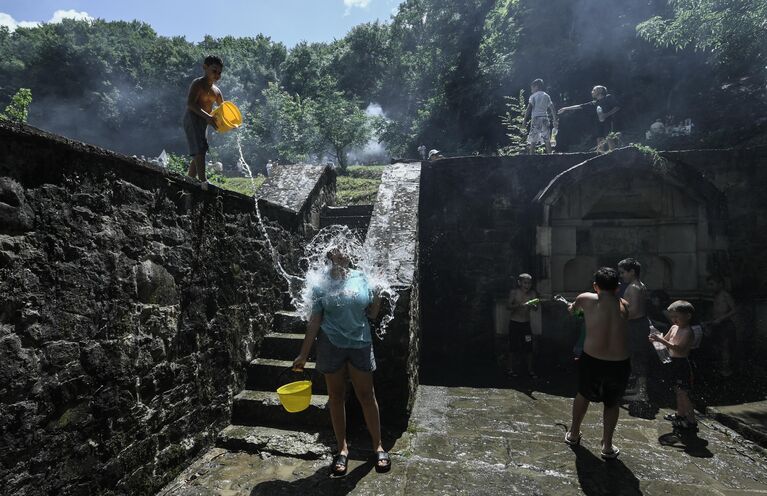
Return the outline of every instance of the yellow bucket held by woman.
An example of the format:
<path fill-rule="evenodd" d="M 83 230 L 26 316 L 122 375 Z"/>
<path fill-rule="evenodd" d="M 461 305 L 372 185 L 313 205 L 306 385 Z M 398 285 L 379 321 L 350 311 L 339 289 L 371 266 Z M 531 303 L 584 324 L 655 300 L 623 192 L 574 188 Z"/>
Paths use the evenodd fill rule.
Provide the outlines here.
<path fill-rule="evenodd" d="M 211 115 L 213 116 L 216 124 L 216 130 L 219 132 L 227 132 L 238 127 L 242 124 L 242 116 L 239 110 L 235 104 L 229 101 L 224 101 L 221 105 L 214 110 Z"/>
<path fill-rule="evenodd" d="M 312 384 L 311 380 L 302 380 L 300 381 L 292 382 L 284 385 L 278 388 L 277 392 L 280 402 L 286 410 L 291 413 L 296 413 L 307 409 L 310 405 L 312 394 L 311 388 Z"/>

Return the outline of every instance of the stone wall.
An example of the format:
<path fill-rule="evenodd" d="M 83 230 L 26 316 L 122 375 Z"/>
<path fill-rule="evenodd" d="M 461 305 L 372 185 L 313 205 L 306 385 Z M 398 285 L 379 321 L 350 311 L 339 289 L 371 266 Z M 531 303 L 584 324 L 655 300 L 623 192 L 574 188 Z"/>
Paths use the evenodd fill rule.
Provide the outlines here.
<path fill-rule="evenodd" d="M 404 429 L 413 406 L 418 385 L 418 371 L 420 355 L 420 302 L 418 269 L 418 209 L 421 167 L 419 163 L 388 165 L 383 174 L 365 242 L 365 250 L 373 256 L 372 263 L 381 268 L 399 295 L 393 317 L 382 339 L 374 338 L 374 347 L 378 369 L 374 375 L 376 392 L 383 424 Z"/>
<path fill-rule="evenodd" d="M 232 396 L 243 388 L 245 362 L 257 354 L 261 337 L 270 330 L 273 311 L 281 309 L 283 282 L 276 273 L 255 218 L 253 199 L 214 188 L 205 193 L 192 181 L 114 153 L 47 135 L 31 128 L 0 124 L 0 403 L 0 486 L 5 494 L 151 494 L 166 483 L 201 450 L 212 443 L 217 432 L 229 422 Z M 301 248 L 294 236 L 273 225 L 267 227 L 288 268 Z"/>
<path fill-rule="evenodd" d="M 480 157 L 446 159 L 423 164 L 419 220 L 421 292 L 423 329 L 422 362 L 432 369 L 473 360 L 492 366 L 496 309 L 496 300 L 502 299 L 515 284 L 515 276 L 521 272 L 530 272 L 538 279 L 547 276 L 536 252 L 537 227 L 544 224 L 544 208 L 534 200 L 557 175 L 593 157 L 583 154 L 550 156 Z M 703 182 L 712 184 L 723 198 L 705 197 L 701 201 L 714 209 L 723 208 L 723 212 L 710 212 L 708 218 L 721 218 L 718 225 L 709 225 L 716 237 L 717 249 L 725 238 L 725 256 L 716 262 L 716 270 L 724 272 L 735 296 L 743 305 L 744 326 L 767 334 L 767 323 L 759 320 L 767 293 L 767 259 L 760 255 L 767 249 L 767 196 L 760 192 L 767 183 L 767 148 L 750 150 L 711 150 L 662 153 L 671 166 L 680 165 L 676 180 L 680 188 Z M 609 173 L 611 160 L 617 170 L 628 153 L 619 151 L 601 158 L 601 167 Z M 548 323 L 562 319 L 557 309 L 543 306 L 543 335 L 552 330 Z M 571 330 L 553 329 L 570 340 Z M 646 160 L 653 163 L 656 159 L 649 153 Z"/>
<path fill-rule="evenodd" d="M 258 192 L 260 206 L 266 217 L 275 220 L 288 229 L 303 233 L 306 238 L 311 238 L 321 227 L 320 219 L 322 210 L 327 207 L 335 204 L 336 192 L 336 174 L 334 169 L 329 166 L 319 165 L 296 164 L 294 165 L 279 165 L 274 167 L 271 174 L 267 179 Z"/>

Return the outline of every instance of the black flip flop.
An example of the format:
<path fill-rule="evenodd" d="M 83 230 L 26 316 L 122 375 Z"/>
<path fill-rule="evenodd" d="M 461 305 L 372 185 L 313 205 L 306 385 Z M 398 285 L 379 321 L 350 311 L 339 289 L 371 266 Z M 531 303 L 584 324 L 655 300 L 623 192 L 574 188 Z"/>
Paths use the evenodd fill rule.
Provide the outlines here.
<path fill-rule="evenodd" d="M 380 473 L 384 473 L 388 472 L 391 468 L 391 459 L 389 454 L 385 451 L 378 451 L 375 453 L 374 460 L 375 468 L 376 472 Z M 387 464 L 382 467 L 379 463 L 386 460 Z"/>
<path fill-rule="evenodd" d="M 333 457 L 332 463 L 330 467 L 331 477 L 343 477 L 347 474 L 348 464 L 348 460 L 347 456 L 339 453 Z M 342 470 L 337 468 L 340 465 L 344 466 Z"/>

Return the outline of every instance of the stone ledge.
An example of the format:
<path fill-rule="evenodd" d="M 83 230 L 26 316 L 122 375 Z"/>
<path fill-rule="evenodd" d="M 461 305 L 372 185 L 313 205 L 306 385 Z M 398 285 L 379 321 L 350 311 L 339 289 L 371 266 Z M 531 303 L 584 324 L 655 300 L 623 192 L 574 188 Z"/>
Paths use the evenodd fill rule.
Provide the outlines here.
<path fill-rule="evenodd" d="M 709 407 L 706 410 L 706 414 L 712 417 L 722 424 L 732 429 L 748 440 L 757 444 L 763 448 L 767 448 L 767 400 L 764 401 L 727 406 Z"/>

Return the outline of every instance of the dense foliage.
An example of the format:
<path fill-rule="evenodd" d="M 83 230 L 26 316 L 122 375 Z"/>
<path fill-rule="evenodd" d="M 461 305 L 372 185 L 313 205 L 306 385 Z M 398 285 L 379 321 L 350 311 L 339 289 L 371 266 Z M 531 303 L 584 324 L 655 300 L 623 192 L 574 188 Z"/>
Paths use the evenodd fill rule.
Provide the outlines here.
<path fill-rule="evenodd" d="M 218 54 L 226 61 L 221 85 L 225 98 L 235 101 L 245 113 L 247 126 L 242 132 L 215 136 L 212 158 L 233 163 L 241 153 L 258 169 L 267 161 L 335 160 L 344 169 L 349 151 L 362 149 L 375 133 L 393 156 L 414 156 L 420 144 L 452 154 L 509 152 L 517 148 L 509 141 L 508 96 L 516 106 L 520 89 L 529 93 L 529 81 L 542 77 L 557 107 L 588 101 L 594 84 L 605 84 L 621 103 L 620 121 L 627 141 L 640 141 L 649 125 L 658 118 L 676 121 L 691 117 L 697 134 L 683 142 L 652 143 L 656 146 L 737 146 L 762 142 L 767 127 L 765 85 L 767 0 L 549 0 L 405 0 L 388 23 L 362 24 L 332 43 L 301 43 L 290 49 L 265 37 L 206 39 L 199 43 L 161 36 L 142 22 L 71 21 L 9 31 L 0 27 L 0 79 L 0 108 L 5 108 L 20 88 L 30 88 L 34 97 L 27 118 L 32 125 L 132 154 L 156 155 L 163 149 L 184 154 L 185 146 L 181 123 L 189 83 L 201 73 L 200 64 L 205 54 Z M 593 114 L 582 110 L 562 117 L 558 139 L 560 151 L 593 147 Z M 372 104 L 381 105 L 384 115 L 375 117 L 365 110 Z"/>

